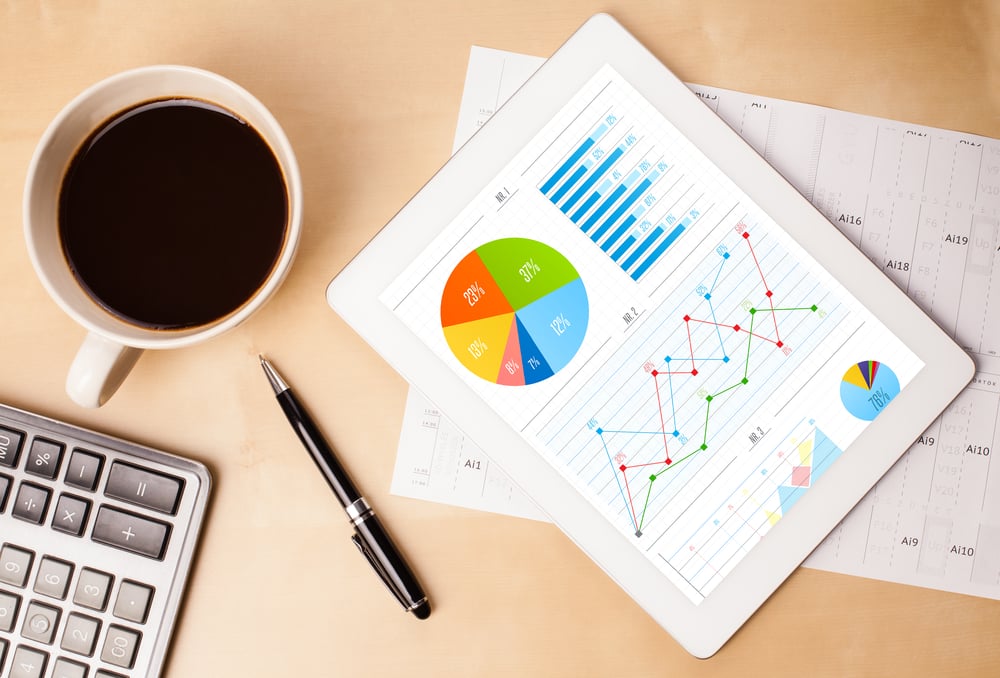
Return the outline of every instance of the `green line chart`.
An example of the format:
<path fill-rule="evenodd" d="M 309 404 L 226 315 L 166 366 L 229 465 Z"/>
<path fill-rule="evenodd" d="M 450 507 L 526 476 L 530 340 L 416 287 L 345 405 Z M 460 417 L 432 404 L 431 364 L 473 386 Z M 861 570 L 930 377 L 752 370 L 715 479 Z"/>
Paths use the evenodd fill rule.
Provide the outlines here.
<path fill-rule="evenodd" d="M 658 366 L 649 361 L 643 366 L 650 377 L 655 396 L 659 427 L 651 430 L 617 430 L 597 427 L 593 430 L 600 439 L 612 469 L 620 474 L 619 490 L 637 537 L 641 537 L 651 497 L 657 480 L 696 455 L 707 450 L 712 439 L 713 403 L 718 411 L 720 398 L 734 390 L 749 386 L 753 377 L 752 359 L 754 346 L 761 344 L 786 356 L 792 354 L 782 337 L 783 319 L 790 314 L 813 314 L 825 316 L 816 304 L 788 307 L 775 306 L 775 291 L 768 282 L 754 248 L 750 230 L 742 223 L 738 226 L 740 255 L 753 261 L 753 267 L 759 277 L 760 293 L 766 305 L 742 304 L 722 320 L 714 299 L 720 279 L 734 255 L 725 244 L 715 250 L 720 260 L 711 283 L 698 286 L 697 291 L 705 317 L 695 317 L 693 310 L 682 317 L 686 341 L 679 354 L 665 355 Z M 678 422 L 678 397 L 674 385 L 675 380 L 699 377 L 699 365 L 714 362 L 734 368 L 728 381 L 721 387 L 698 395 L 704 402 L 704 416 L 692 430 L 694 448 L 673 459 L 670 448 L 681 449 L 693 440 L 683 433 Z M 608 440 L 612 434 L 627 434 L 631 436 L 649 436 L 662 441 L 662 456 L 654 461 L 625 464 L 626 454 L 620 451 L 612 455 Z M 644 493 L 634 494 L 629 483 L 629 472 L 643 468 L 651 470 Z M 695 349 L 692 326 L 707 327 L 718 343 L 708 348 Z M 728 350 L 723 331 L 740 337 L 739 352 Z"/>

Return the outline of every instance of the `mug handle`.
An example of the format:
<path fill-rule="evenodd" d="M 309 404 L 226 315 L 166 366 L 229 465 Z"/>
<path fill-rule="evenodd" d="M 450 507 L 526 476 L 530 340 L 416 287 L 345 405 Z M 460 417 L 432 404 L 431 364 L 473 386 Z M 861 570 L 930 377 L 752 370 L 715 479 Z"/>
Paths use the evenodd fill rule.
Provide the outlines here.
<path fill-rule="evenodd" d="M 66 378 L 66 391 L 72 400 L 83 407 L 94 408 L 102 406 L 117 390 L 133 367 L 143 351 L 137 348 L 122 345 L 90 331 L 77 353 Z"/>

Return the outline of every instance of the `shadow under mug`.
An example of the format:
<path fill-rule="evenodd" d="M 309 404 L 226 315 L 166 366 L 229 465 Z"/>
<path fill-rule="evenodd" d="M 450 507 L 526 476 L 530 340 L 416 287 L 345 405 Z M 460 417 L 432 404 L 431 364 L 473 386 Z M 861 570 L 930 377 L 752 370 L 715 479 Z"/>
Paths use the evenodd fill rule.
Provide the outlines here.
<path fill-rule="evenodd" d="M 291 145 L 277 121 L 264 105 L 242 87 L 215 73 L 186 66 L 156 65 L 122 72 L 93 85 L 70 102 L 50 124 L 37 145 L 28 170 L 23 205 L 25 237 L 32 264 L 45 289 L 58 305 L 88 332 L 70 368 L 66 383 L 67 394 L 83 407 L 100 407 L 114 394 L 144 349 L 179 348 L 209 339 L 239 325 L 261 307 L 283 281 L 295 255 L 301 230 L 302 194 L 300 174 Z M 198 99 L 212 103 L 244 119 L 271 148 L 283 176 L 287 198 L 287 219 L 284 243 L 264 283 L 237 310 L 210 323 L 182 329 L 158 329 L 130 323 L 110 312 L 92 298 L 76 279 L 62 248 L 59 225 L 59 199 L 62 182 L 72 159 L 86 139 L 115 115 L 142 102 L 165 98 Z"/>

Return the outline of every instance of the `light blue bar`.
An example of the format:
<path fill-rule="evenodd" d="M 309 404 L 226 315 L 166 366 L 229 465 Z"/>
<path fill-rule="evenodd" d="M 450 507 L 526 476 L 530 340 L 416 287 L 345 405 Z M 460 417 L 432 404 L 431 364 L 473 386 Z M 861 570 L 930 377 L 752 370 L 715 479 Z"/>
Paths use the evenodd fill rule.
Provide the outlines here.
<path fill-rule="evenodd" d="M 670 233 L 667 237 L 642 263 L 630 276 L 637 281 L 646 271 L 670 246 L 681 234 L 685 229 L 689 221 L 686 217 Z"/>
<path fill-rule="evenodd" d="M 630 235 L 623 243 L 611 256 L 614 261 L 619 262 L 621 258 L 624 254 L 631 246 L 635 242 L 636 238 L 634 235 Z"/>
<path fill-rule="evenodd" d="M 611 194 L 602 202 L 588 219 L 581 227 L 584 232 L 588 231 L 621 196 L 626 190 L 625 185 L 619 184 Z"/>
<path fill-rule="evenodd" d="M 582 196 L 589 189 L 609 171 L 611 167 L 624 152 L 623 146 L 619 146 L 606 157 L 606 158 L 591 175 L 580 187 L 566 202 L 561 208 L 564 214 L 568 212 Z"/>
<path fill-rule="evenodd" d="M 615 222 L 631 207 L 652 184 L 660 174 L 654 171 L 645 179 L 638 186 L 621 204 L 601 226 L 591 235 L 592 239 L 596 242 L 608 229 Z M 639 174 L 637 171 L 632 174 Z"/>
<path fill-rule="evenodd" d="M 584 215 L 611 185 L 611 180 L 605 180 L 575 213 L 570 218 L 574 223 L 578 223 L 579 219 Z"/>
<path fill-rule="evenodd" d="M 636 249 L 621 266 L 626 270 L 632 266 L 641 256 L 664 232 L 662 226 L 657 226 L 639 245 Z"/>

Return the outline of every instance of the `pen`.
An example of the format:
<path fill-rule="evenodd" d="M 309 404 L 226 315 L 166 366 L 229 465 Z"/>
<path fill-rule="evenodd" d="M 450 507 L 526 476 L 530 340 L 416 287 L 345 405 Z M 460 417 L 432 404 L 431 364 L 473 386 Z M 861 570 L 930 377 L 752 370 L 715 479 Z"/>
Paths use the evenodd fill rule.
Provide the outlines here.
<path fill-rule="evenodd" d="M 261 365 L 289 422 L 337 497 L 354 528 L 352 541 L 406 611 L 411 612 L 419 619 L 426 619 L 430 614 L 430 605 L 416 578 L 369 505 L 358 490 L 306 411 L 285 382 L 265 358 L 260 356 Z"/>

